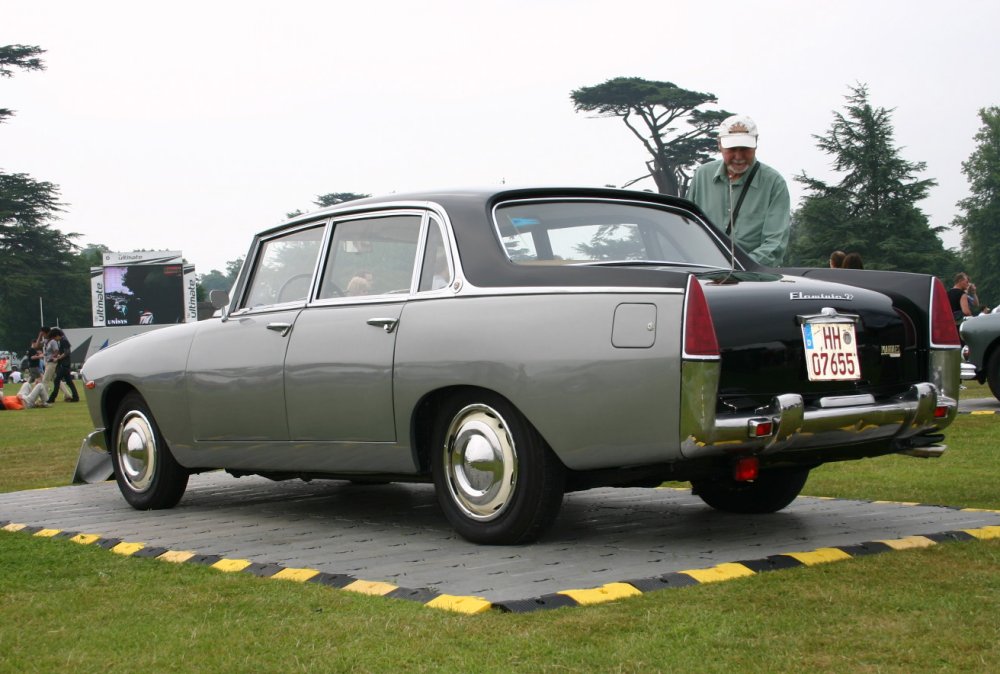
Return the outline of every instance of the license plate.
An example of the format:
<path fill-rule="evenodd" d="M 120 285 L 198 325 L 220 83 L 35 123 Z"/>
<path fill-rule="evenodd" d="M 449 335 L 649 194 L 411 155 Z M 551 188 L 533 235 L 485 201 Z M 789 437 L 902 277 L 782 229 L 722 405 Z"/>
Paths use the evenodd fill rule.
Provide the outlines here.
<path fill-rule="evenodd" d="M 832 381 L 857 380 L 861 378 L 861 369 L 857 354 L 854 323 L 805 322 L 802 326 L 803 341 L 805 346 L 806 367 L 809 381 Z"/>

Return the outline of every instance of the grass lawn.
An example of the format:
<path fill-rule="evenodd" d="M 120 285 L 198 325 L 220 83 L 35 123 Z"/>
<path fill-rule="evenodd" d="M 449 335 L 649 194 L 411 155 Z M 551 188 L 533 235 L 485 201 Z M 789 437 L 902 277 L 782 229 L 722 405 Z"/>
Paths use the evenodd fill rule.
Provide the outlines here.
<path fill-rule="evenodd" d="M 136 672 L 352 671 L 557 672 L 996 672 L 1000 656 L 1000 540 L 948 544 L 650 594 L 610 604 L 521 615 L 494 613 L 465 617 L 412 604 L 305 584 L 260 579 L 195 566 L 121 557 L 93 547 L 0 531 L 0 672 Z M 805 494 L 908 501 L 1000 510 L 1000 416 L 961 416 L 947 431 L 949 451 L 939 460 L 892 456 L 823 466 L 812 473 Z M 49 409 L 0 414 L 0 491 L 67 484 L 80 443 L 89 428 L 85 406 L 60 403 Z M 963 393 L 970 397 L 987 397 L 971 388 Z"/>

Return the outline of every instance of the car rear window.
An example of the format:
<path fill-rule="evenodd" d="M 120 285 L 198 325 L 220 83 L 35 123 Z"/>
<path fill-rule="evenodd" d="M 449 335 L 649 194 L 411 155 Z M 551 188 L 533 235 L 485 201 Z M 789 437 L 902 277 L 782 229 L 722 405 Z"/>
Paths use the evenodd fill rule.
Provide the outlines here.
<path fill-rule="evenodd" d="M 698 221 L 681 212 L 667 208 L 640 204 L 582 200 L 532 200 L 501 204 L 495 210 L 495 223 L 500 240 L 509 259 L 514 263 L 556 265 L 601 262 L 660 262 L 729 267 L 728 258 L 719 241 Z"/>

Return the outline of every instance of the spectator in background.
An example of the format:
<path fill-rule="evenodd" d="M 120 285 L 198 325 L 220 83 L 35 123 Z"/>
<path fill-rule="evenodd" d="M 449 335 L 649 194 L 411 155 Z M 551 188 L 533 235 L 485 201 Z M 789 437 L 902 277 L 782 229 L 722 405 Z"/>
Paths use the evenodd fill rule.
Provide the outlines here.
<path fill-rule="evenodd" d="M 5 396 L 2 384 L 0 384 L 0 410 L 20 410 L 28 408 L 41 407 L 50 407 L 49 403 L 45 401 L 46 390 L 44 385 L 41 381 L 37 381 L 33 384 L 25 381 L 17 395 Z"/>
<path fill-rule="evenodd" d="M 966 318 L 971 317 L 979 313 L 979 302 L 976 292 L 976 287 L 966 272 L 958 272 L 954 279 L 953 287 L 947 291 L 954 319 L 958 324 Z M 980 313 L 990 313 L 990 307 L 983 307 Z"/>
<path fill-rule="evenodd" d="M 42 353 L 42 357 L 44 364 L 44 368 L 42 376 L 43 382 L 48 390 L 50 386 L 53 393 L 58 390 L 58 385 L 54 384 L 55 380 L 59 349 L 59 345 L 57 333 L 62 333 L 58 328 L 50 328 L 46 332 Z"/>
<path fill-rule="evenodd" d="M 864 268 L 861 256 L 857 253 L 853 252 L 846 255 L 841 266 L 846 269 L 862 269 Z"/>
<path fill-rule="evenodd" d="M 62 330 L 54 327 L 49 334 L 51 341 L 56 341 L 58 350 L 55 359 L 56 366 L 54 384 L 48 399 L 49 404 L 53 403 L 58 395 L 60 383 L 65 383 L 69 391 L 66 402 L 79 402 L 79 396 L 72 379 L 71 372 L 71 345 Z"/>
<path fill-rule="evenodd" d="M 701 165 L 694 174 L 686 197 L 700 207 L 714 224 L 723 229 L 757 262 L 766 266 L 777 266 L 782 263 L 789 237 L 790 219 L 790 197 L 785 180 L 776 170 L 756 160 L 756 151 L 758 144 L 758 130 L 754 121 L 746 116 L 736 115 L 725 119 L 718 129 L 718 142 L 722 159 Z"/>
<path fill-rule="evenodd" d="M 44 370 L 44 356 L 43 352 L 48 338 L 49 327 L 41 327 L 36 339 L 30 345 L 26 358 L 28 362 L 27 377 L 29 381 L 40 379 Z"/>
<path fill-rule="evenodd" d="M 829 268 L 841 268 L 843 264 L 846 255 L 843 251 L 837 250 L 830 254 L 829 263 Z"/>

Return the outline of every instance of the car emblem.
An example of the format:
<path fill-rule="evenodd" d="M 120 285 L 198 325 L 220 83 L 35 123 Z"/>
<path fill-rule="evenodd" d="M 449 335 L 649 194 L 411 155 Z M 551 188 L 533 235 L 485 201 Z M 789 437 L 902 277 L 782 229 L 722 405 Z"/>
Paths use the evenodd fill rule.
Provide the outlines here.
<path fill-rule="evenodd" d="M 811 293 L 799 291 L 790 292 L 790 300 L 832 300 L 853 301 L 854 295 L 850 293 Z"/>
<path fill-rule="evenodd" d="M 881 345 L 881 356 L 885 357 L 896 358 L 901 357 L 901 350 L 900 345 Z"/>

